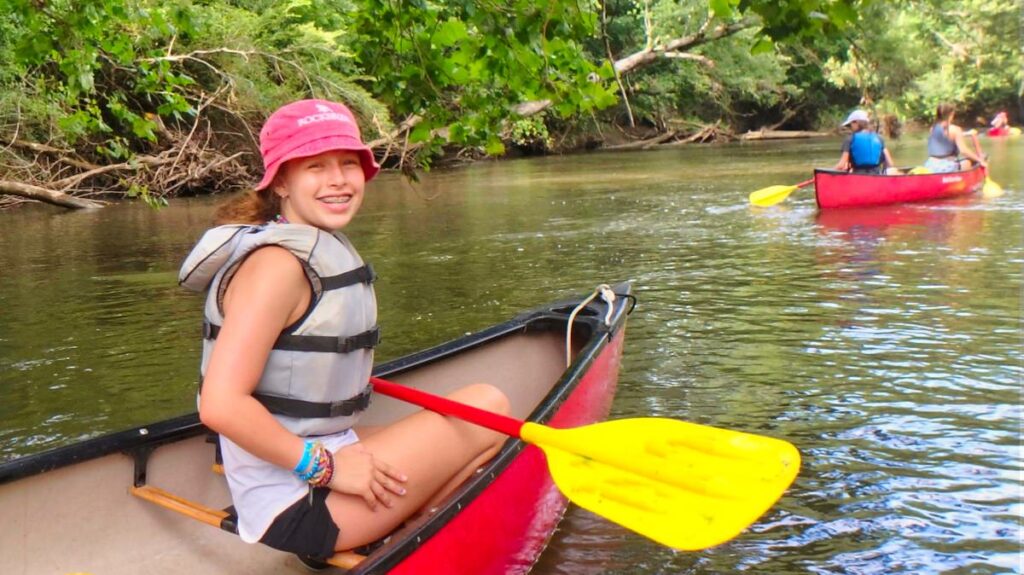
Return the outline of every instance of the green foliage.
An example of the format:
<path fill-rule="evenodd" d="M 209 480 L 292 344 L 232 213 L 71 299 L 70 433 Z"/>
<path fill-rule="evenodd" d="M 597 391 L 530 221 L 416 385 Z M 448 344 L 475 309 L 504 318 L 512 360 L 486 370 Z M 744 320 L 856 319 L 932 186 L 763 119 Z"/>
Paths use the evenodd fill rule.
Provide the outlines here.
<path fill-rule="evenodd" d="M 803 42 L 820 37 L 834 35 L 845 30 L 857 21 L 858 13 L 863 7 L 871 4 L 871 0 L 803 0 L 790 2 L 775 0 L 740 0 L 736 3 L 729 2 L 737 15 L 744 13 L 756 14 L 761 19 L 763 35 L 775 40 L 789 42 Z"/>
<path fill-rule="evenodd" d="M 511 142 L 519 147 L 547 150 L 552 147 L 551 137 L 547 126 L 541 117 L 535 116 L 533 117 L 516 119 L 511 122 L 508 137 Z"/>
<path fill-rule="evenodd" d="M 495 7 L 472 0 L 406 3 L 383 0 L 354 0 L 356 9 L 348 15 L 348 29 L 356 34 L 351 44 L 356 60 L 372 80 L 371 89 L 398 117 L 420 116 L 423 120 L 412 133 L 409 140 L 424 143 L 429 151 L 437 152 L 445 142 L 465 146 L 481 146 L 489 153 L 502 153 L 501 136 L 516 104 L 532 101 L 551 100 L 556 115 L 565 118 L 609 106 L 615 102 L 611 68 L 594 63 L 582 51 L 582 43 L 596 31 L 595 6 L 589 3 L 562 0 L 540 3 L 529 0 L 515 0 Z M 435 137 L 445 127 L 446 140 Z"/>
<path fill-rule="evenodd" d="M 371 125 L 383 129 L 389 126 L 388 112 L 352 79 L 356 69 L 337 29 L 350 4 L 343 0 L 291 0 L 262 2 L 252 10 L 218 2 L 193 4 L 188 0 L 64 0 L 46 3 L 41 10 L 33 0 L 11 0 L 11 11 L 0 17 L 0 45 L 12 58 L 0 66 L 0 112 L 6 114 L 30 100 L 34 104 L 20 120 L 28 132 L 55 132 L 56 142 L 88 147 L 99 156 L 119 161 L 157 145 L 160 123 L 190 127 L 209 95 L 217 93 L 239 110 L 267 110 L 296 97 L 317 96 L 343 98 L 372 119 Z"/>
<path fill-rule="evenodd" d="M 186 38 L 196 30 L 186 5 L 167 4 L 145 7 L 120 0 L 88 0 L 48 2 L 41 7 L 29 0 L 11 0 L 12 27 L 9 40 L 15 66 L 36 80 L 29 85 L 33 97 L 49 102 L 48 110 L 57 112 L 55 120 L 63 139 L 71 143 L 96 136 L 98 153 L 114 158 L 127 157 L 130 140 L 154 141 L 157 124 L 146 112 L 173 115 L 189 112 L 192 108 L 182 96 L 182 89 L 192 84 L 191 78 L 154 59 L 170 37 Z"/>
<path fill-rule="evenodd" d="M 703 122 L 713 122 L 723 118 L 742 124 L 742 113 L 753 114 L 779 106 L 802 94 L 801 87 L 786 76 L 791 60 L 776 43 L 766 40 L 762 31 L 752 25 L 740 33 L 695 46 L 686 51 L 687 58 L 662 58 L 642 70 L 631 73 L 627 79 L 631 109 L 634 117 L 642 122 L 661 126 L 681 117 Z M 622 56 L 640 51 L 649 45 L 661 45 L 676 38 L 693 37 L 720 24 L 730 23 L 741 17 L 738 2 L 709 3 L 704 0 L 661 0 L 650 3 L 632 2 L 618 5 L 620 11 L 612 12 L 614 25 L 607 27 L 613 51 Z"/>
<path fill-rule="evenodd" d="M 164 196 L 159 196 L 152 193 L 148 186 L 141 185 L 134 183 L 127 183 L 126 197 L 133 199 L 140 199 L 150 207 L 154 209 L 159 209 L 165 207 L 170 204 Z"/>
<path fill-rule="evenodd" d="M 847 86 L 860 90 L 868 100 L 903 116 L 929 121 L 938 102 L 952 102 L 963 112 L 970 111 L 984 115 L 994 108 L 1004 107 L 1019 99 L 1022 76 L 1019 43 L 1019 6 L 1011 0 L 965 0 L 957 4 L 928 0 L 914 0 L 897 4 L 879 3 L 864 12 L 856 40 L 857 50 L 853 59 L 844 62 L 834 58 L 827 65 L 828 77 L 838 86 Z"/>

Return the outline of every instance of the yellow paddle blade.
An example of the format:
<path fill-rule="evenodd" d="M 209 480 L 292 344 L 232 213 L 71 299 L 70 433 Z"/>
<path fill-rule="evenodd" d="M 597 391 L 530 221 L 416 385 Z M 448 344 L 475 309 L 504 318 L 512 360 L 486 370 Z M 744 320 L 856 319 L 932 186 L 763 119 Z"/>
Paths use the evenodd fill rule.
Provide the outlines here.
<path fill-rule="evenodd" d="M 994 198 L 1003 195 L 1004 191 L 1001 186 L 990 178 L 986 177 L 986 179 L 982 191 L 983 197 L 988 198 Z"/>
<path fill-rule="evenodd" d="M 749 196 L 750 203 L 757 206 L 766 207 L 774 205 L 786 199 L 798 186 L 794 185 L 784 186 L 786 185 L 775 185 L 752 192 Z"/>
<path fill-rule="evenodd" d="M 1022 132 L 1020 127 L 1011 127 L 1010 130 L 1010 135 L 1013 136 L 1020 136 Z"/>
<path fill-rule="evenodd" d="M 800 455 L 793 445 L 782 440 L 663 418 L 622 419 L 571 429 L 555 429 L 532 423 L 524 424 L 520 437 L 544 450 L 553 480 L 565 496 L 576 504 L 655 541 L 680 550 L 696 550 L 714 546 L 735 537 L 771 507 L 793 481 L 800 467 Z"/>
<path fill-rule="evenodd" d="M 929 168 L 922 166 L 918 166 L 909 170 L 908 174 L 914 175 L 929 174 L 933 172 Z"/>

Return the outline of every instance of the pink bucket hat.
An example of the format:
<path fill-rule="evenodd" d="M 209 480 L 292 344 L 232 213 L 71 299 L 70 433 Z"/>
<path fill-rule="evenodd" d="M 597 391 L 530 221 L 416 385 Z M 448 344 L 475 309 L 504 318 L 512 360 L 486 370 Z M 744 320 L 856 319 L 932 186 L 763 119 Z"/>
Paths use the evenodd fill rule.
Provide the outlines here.
<path fill-rule="evenodd" d="M 347 107 L 339 103 L 316 99 L 296 101 L 281 107 L 268 118 L 260 133 L 260 148 L 265 170 L 264 176 L 255 189 L 259 191 L 270 186 L 282 164 L 291 159 L 313 156 L 327 151 L 338 150 L 358 151 L 366 181 L 370 180 L 381 170 L 371 150 L 362 142 L 359 129 L 354 117 Z"/>

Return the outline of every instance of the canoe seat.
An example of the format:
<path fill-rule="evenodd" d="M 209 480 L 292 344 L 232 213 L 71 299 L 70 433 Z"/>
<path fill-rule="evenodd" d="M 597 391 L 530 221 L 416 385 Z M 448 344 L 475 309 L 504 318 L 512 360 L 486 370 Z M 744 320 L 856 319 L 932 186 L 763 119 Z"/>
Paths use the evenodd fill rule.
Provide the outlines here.
<path fill-rule="evenodd" d="M 130 491 L 133 496 L 153 503 L 209 525 L 237 534 L 237 518 L 233 506 L 223 510 L 215 509 L 180 497 L 152 485 L 131 486 Z M 365 556 L 349 551 L 337 553 L 325 562 L 330 565 L 350 570 L 361 562 Z"/>

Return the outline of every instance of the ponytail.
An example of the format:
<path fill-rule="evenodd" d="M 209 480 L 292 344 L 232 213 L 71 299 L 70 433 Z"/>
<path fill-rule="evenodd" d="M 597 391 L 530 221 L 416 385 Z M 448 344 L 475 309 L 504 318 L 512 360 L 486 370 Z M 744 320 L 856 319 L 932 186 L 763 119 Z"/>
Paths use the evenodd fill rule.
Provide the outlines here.
<path fill-rule="evenodd" d="M 936 112 L 936 121 L 941 122 L 947 120 L 949 117 L 955 110 L 954 106 L 952 104 L 943 102 L 937 105 Z"/>
<path fill-rule="evenodd" d="M 270 187 L 258 191 L 254 190 L 246 191 L 231 198 L 219 205 L 214 216 L 214 225 L 237 224 L 262 224 L 275 218 L 280 212 L 280 198 Z"/>

